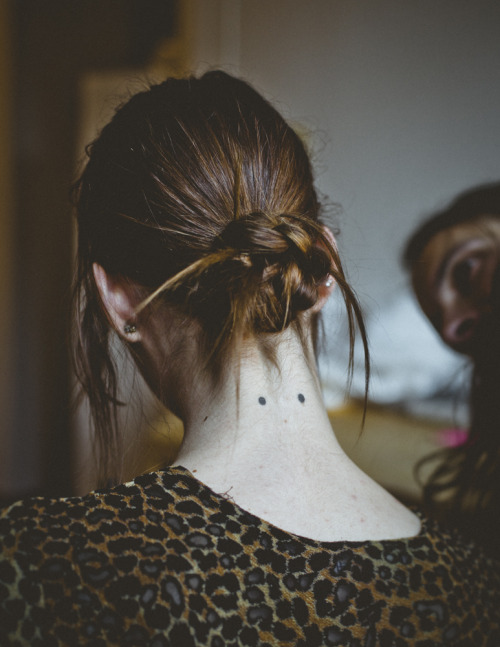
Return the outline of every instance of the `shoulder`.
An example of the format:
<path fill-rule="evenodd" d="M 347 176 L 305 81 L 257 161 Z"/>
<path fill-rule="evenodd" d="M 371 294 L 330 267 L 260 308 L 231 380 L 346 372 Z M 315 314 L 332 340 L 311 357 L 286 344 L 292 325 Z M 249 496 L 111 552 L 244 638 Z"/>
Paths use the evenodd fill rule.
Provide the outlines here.
<path fill-rule="evenodd" d="M 38 590 L 37 599 L 49 584 L 53 588 L 62 587 L 57 595 L 64 597 L 64 591 L 82 583 L 92 587 L 107 584 L 139 565 L 143 566 L 169 552 L 185 552 L 191 543 L 202 542 L 196 536 L 195 529 L 206 524 L 204 519 L 217 504 L 201 494 L 197 496 L 197 482 L 184 470 L 165 470 L 141 476 L 128 483 L 104 490 L 97 490 L 82 497 L 54 498 L 36 497 L 18 501 L 0 511 L 0 593 L 6 587 L 11 597 L 24 597 L 23 587 L 29 580 Z"/>
<path fill-rule="evenodd" d="M 348 546 L 342 558 L 349 564 L 349 571 L 344 577 L 349 584 L 333 584 L 332 593 L 341 586 L 348 591 L 355 606 L 358 610 L 357 621 L 361 622 L 366 613 L 374 614 L 388 641 L 391 634 L 395 644 L 402 636 L 409 641 L 400 644 L 413 644 L 413 638 L 428 639 L 430 644 L 500 644 L 500 563 L 487 557 L 479 547 L 462 539 L 456 532 L 447 530 L 435 522 L 420 515 L 422 522 L 421 532 L 415 537 L 394 540 L 365 542 Z M 335 569 L 335 579 L 342 574 Z M 487 643 L 485 636 L 492 641 Z"/>
<path fill-rule="evenodd" d="M 423 578 L 421 586 L 425 593 L 435 596 L 453 594 L 446 602 L 452 606 L 455 599 L 454 592 L 461 590 L 464 597 L 474 601 L 474 607 L 479 600 L 488 601 L 487 606 L 492 609 L 496 607 L 495 614 L 500 608 L 500 561 L 486 554 L 482 547 L 470 540 L 463 538 L 459 531 L 445 527 L 438 522 L 420 515 L 422 522 L 422 529 L 420 535 L 408 541 L 408 548 L 411 554 L 412 564 L 418 566 Z"/>
<path fill-rule="evenodd" d="M 126 528 L 136 530 L 146 522 L 158 522 L 158 514 L 181 512 L 185 515 L 192 511 L 200 512 L 208 504 L 214 506 L 215 502 L 207 501 L 207 497 L 198 492 L 197 482 L 184 470 L 177 469 L 157 472 L 140 476 L 132 481 L 107 489 L 97 490 L 81 497 L 53 498 L 35 497 L 17 501 L 0 511 L 0 536 L 5 538 L 10 535 L 31 534 L 46 534 L 55 539 L 61 532 L 66 539 L 73 534 L 80 535 L 84 532 L 96 532 L 101 530 L 107 534 L 118 533 Z"/>
<path fill-rule="evenodd" d="M 205 488 L 183 468 L 173 468 L 141 476 L 128 483 L 104 490 L 98 490 L 81 497 L 59 498 L 32 498 L 19 501 L 0 511 L 0 582 L 2 577 L 1 564 L 10 572 L 16 562 L 22 572 L 48 568 L 54 571 L 71 569 L 80 573 L 82 564 L 92 559 L 99 564 L 111 561 L 127 551 L 135 552 L 139 560 L 155 550 L 153 544 L 162 544 L 164 550 L 175 545 L 175 550 L 190 551 L 196 547 L 215 548 L 218 538 L 223 536 L 234 513 L 234 505 Z"/>

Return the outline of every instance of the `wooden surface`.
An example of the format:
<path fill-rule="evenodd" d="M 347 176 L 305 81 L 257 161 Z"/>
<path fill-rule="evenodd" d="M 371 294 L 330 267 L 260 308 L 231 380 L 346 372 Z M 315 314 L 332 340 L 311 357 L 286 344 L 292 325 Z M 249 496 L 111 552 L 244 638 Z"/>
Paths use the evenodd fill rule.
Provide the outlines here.
<path fill-rule="evenodd" d="M 356 405 L 351 405 L 339 410 L 329 412 L 330 420 L 340 443 L 346 452 L 360 468 L 398 497 L 408 501 L 419 501 L 421 494 L 421 486 L 417 480 L 415 472 L 417 464 L 424 458 L 436 452 L 440 448 L 436 434 L 443 426 L 443 422 L 423 421 L 386 408 L 370 406 L 368 410 L 364 428 L 360 434 L 362 414 L 361 408 Z M 425 480 L 435 463 L 423 465 L 418 476 Z"/>

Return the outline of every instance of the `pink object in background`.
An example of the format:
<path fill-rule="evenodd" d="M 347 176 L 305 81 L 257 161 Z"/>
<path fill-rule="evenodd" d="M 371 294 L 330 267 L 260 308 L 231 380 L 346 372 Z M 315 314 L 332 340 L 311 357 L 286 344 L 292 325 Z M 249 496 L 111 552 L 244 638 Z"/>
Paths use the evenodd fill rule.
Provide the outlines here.
<path fill-rule="evenodd" d="M 469 435 L 467 429 L 455 428 L 446 428 L 438 431 L 436 435 L 439 444 L 444 447 L 457 447 L 462 445 L 466 443 Z"/>

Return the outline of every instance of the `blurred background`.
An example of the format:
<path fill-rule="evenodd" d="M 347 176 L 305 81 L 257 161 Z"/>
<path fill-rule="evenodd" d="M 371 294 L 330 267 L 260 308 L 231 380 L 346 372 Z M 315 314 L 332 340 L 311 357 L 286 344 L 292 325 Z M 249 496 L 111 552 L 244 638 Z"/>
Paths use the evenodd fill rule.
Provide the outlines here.
<path fill-rule="evenodd" d="M 325 314 L 326 352 L 320 368 L 334 425 L 351 453 L 366 470 L 404 499 L 418 499 L 419 487 L 412 473 L 418 458 L 439 447 L 442 428 L 467 424 L 461 378 L 467 373 L 462 361 L 440 345 L 414 305 L 399 258 L 404 241 L 422 219 L 468 186 L 500 178 L 500 39 L 500 4 L 494 0 L 376 0 L 136 0 L 0 0 L 0 500 L 7 501 L 29 494 L 67 495 L 92 488 L 94 474 L 85 408 L 75 408 L 68 335 L 75 230 L 68 196 L 88 143 L 111 114 L 114 106 L 149 80 L 219 67 L 248 79 L 284 113 L 306 138 L 315 162 L 318 186 L 331 208 L 348 274 L 366 313 L 374 358 L 374 376 L 368 420 L 362 439 L 358 439 L 362 371 L 355 370 L 351 400 L 345 400 L 345 342 L 337 333 L 344 328 L 339 303 L 332 303 Z M 128 441 L 129 475 L 163 462 L 178 438 L 177 425 L 151 401 L 145 408 L 123 413 L 123 427 Z M 132 393 L 143 389 L 134 375 L 129 382 Z M 136 452 L 139 439 L 147 450 Z"/>

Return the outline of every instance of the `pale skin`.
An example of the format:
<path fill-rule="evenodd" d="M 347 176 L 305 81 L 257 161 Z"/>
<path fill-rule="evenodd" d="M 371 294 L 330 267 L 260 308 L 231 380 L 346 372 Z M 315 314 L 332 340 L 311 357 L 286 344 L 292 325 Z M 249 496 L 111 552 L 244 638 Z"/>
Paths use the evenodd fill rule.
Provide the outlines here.
<path fill-rule="evenodd" d="M 183 420 L 185 429 L 184 440 L 175 464 L 181 465 L 214 491 L 231 498 L 236 504 L 272 524 L 294 534 L 321 541 L 393 539 L 417 535 L 420 529 L 419 519 L 354 465 L 341 448 L 332 429 L 323 401 L 310 337 L 306 354 L 296 333 L 289 329 L 280 334 L 277 343 L 277 369 L 264 359 L 254 338 L 247 340 L 241 350 L 241 361 L 234 360 L 229 365 L 217 390 L 200 368 L 195 325 L 163 302 L 144 316 L 135 316 L 142 294 L 139 287 L 127 280 L 110 276 L 98 265 L 94 265 L 94 276 L 109 317 L 117 332 L 129 343 L 140 370 L 156 395 Z M 323 285 L 320 289 L 320 300 L 312 310 L 322 308 L 334 286 Z M 124 326 L 133 321 L 138 329 L 131 334 L 123 333 Z M 235 387 L 239 378 L 239 393 Z"/>

